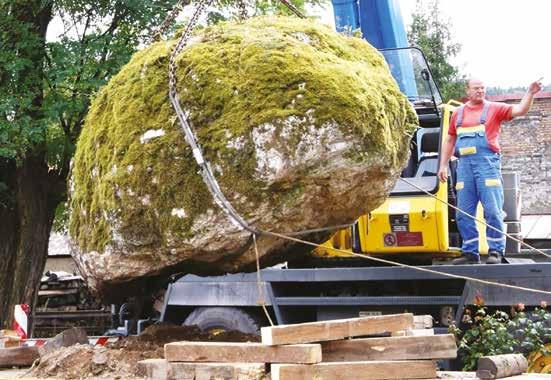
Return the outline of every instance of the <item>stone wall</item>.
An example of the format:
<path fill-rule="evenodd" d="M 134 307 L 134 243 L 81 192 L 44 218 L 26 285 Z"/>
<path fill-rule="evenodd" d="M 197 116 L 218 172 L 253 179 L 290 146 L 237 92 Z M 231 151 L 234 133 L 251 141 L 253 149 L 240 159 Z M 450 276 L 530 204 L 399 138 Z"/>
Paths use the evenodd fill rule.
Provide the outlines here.
<path fill-rule="evenodd" d="M 513 171 L 520 173 L 522 197 L 522 214 L 551 214 L 551 92 L 544 92 L 537 95 L 530 112 L 525 116 L 516 118 L 510 122 L 503 125 L 500 141 L 503 155 L 502 163 L 504 172 Z M 518 103 L 522 97 L 521 93 L 496 96 L 489 96 L 488 99 L 494 101 L 500 101 L 512 104 Z"/>

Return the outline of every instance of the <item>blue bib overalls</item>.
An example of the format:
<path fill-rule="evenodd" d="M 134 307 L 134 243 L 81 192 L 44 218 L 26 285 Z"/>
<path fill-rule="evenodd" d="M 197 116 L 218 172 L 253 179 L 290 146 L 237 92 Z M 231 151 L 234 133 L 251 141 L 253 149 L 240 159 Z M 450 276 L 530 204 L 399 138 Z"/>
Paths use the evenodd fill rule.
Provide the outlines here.
<path fill-rule="evenodd" d="M 475 216 L 478 202 L 482 203 L 486 223 L 500 231 L 504 231 L 503 212 L 503 205 L 504 201 L 500 154 L 491 150 L 488 144 L 485 129 L 489 106 L 489 102 L 484 102 L 483 110 L 481 116 L 479 125 L 472 127 L 462 127 L 464 106 L 458 109 L 457 125 L 457 136 L 455 152 L 459 159 L 457 171 L 457 206 L 469 215 Z M 458 228 L 463 240 L 462 249 L 463 253 L 479 256 L 479 238 L 475 220 L 457 211 L 456 218 Z M 504 255 L 505 237 L 502 233 L 487 227 L 486 232 L 487 240 L 490 252 L 494 252 Z"/>

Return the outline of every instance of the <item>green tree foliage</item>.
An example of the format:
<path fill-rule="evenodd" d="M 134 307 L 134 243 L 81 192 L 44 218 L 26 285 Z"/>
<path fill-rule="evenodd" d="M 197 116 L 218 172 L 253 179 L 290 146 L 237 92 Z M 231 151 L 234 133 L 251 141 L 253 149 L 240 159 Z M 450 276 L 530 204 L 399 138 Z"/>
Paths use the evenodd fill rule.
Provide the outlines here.
<path fill-rule="evenodd" d="M 524 94 L 528 90 L 528 86 L 524 86 L 502 87 L 499 86 L 495 87 L 487 87 L 486 90 L 486 94 L 489 95 L 493 95 L 512 94 L 516 93 L 517 94 Z M 551 84 L 544 84 L 542 91 L 544 92 L 551 91 Z"/>
<path fill-rule="evenodd" d="M 56 214 L 64 215 L 57 206 L 65 199 L 70 162 L 92 97 L 96 91 L 112 77 L 140 46 L 146 44 L 178 0 L 1 0 L 0 7 L 0 326 L 7 326 L 15 303 L 32 303 L 35 298 L 36 286 L 42 274 L 46 257 L 49 234 Z M 281 12 L 280 3 L 273 0 L 262 0 L 255 2 L 245 3 L 251 13 Z M 220 19 L 232 17 L 238 0 L 222 0 L 222 7 L 230 11 L 222 11 Z M 62 33 L 51 41 L 46 40 L 47 27 L 62 25 Z M 296 0 L 295 4 L 302 10 L 305 0 Z M 210 14 L 209 21 L 218 19 Z"/>
<path fill-rule="evenodd" d="M 486 87 L 486 95 L 497 95 L 506 94 L 519 93 L 523 94 L 527 91 L 527 87 L 519 86 L 515 87 Z"/>
<path fill-rule="evenodd" d="M 435 80 L 442 94 L 444 101 L 451 99 L 458 99 L 464 96 L 465 76 L 460 74 L 458 68 L 451 64 L 450 60 L 458 54 L 462 46 L 457 43 L 453 43 L 453 36 L 450 30 L 450 21 L 442 19 L 437 0 L 426 2 L 422 0 L 417 0 L 416 9 L 412 16 L 412 22 L 408 31 L 408 38 L 411 45 L 419 48 L 424 52 Z"/>

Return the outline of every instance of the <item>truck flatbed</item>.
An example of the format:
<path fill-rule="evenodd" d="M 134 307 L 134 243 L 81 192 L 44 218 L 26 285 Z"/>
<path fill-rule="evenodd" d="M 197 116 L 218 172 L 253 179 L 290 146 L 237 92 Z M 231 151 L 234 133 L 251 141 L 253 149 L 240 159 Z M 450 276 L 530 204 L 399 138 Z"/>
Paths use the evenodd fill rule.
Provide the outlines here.
<path fill-rule="evenodd" d="M 400 267 L 396 266 L 376 267 L 307 268 L 303 269 L 268 268 L 260 271 L 261 284 L 259 288 L 257 273 L 242 273 L 205 277 L 186 275 L 170 284 L 166 295 L 164 311 L 172 307 L 229 307 L 254 308 L 263 302 L 273 313 L 278 324 L 351 317 L 363 313 L 382 314 L 409 311 L 418 314 L 432 314 L 443 327 L 453 319 L 458 323 L 466 305 L 481 304 L 491 307 L 508 307 L 521 303 L 527 306 L 538 306 L 543 301 L 551 304 L 551 294 L 510 288 L 475 281 L 481 280 L 545 291 L 551 291 L 551 262 L 535 262 L 527 260 L 510 264 L 492 265 L 468 265 L 460 266 L 444 265 L 415 267 Z M 441 272 L 431 273 L 422 269 Z M 448 277 L 447 273 L 458 277 Z"/>

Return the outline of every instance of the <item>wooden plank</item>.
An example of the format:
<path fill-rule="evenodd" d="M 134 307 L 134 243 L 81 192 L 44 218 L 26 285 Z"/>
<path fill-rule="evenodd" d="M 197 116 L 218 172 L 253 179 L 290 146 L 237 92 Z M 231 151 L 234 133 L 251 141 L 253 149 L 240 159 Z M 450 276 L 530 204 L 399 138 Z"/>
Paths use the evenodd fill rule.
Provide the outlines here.
<path fill-rule="evenodd" d="M 452 334 L 444 335 L 392 337 L 357 339 L 322 342 L 322 356 L 324 362 L 359 361 L 376 360 L 399 360 L 422 359 L 445 359 L 456 358 L 457 354 L 457 349 L 455 339 Z"/>
<path fill-rule="evenodd" d="M 209 380 L 213 379 L 234 380 L 266 380 L 266 365 L 263 363 L 172 363 L 173 370 L 175 375 L 175 379 L 182 379 L 181 373 L 187 373 L 192 369 L 195 373 L 195 377 L 189 380 Z"/>
<path fill-rule="evenodd" d="M 436 378 L 436 366 L 434 362 L 430 361 L 367 361 L 363 362 L 348 362 L 322 363 L 311 365 L 283 364 L 271 364 L 271 380 L 339 380 L 343 379 L 350 380 L 371 379 L 375 380 L 382 379 L 432 379 Z"/>
<path fill-rule="evenodd" d="M 18 333 L 16 331 L 7 329 L 3 329 L 1 330 L 0 331 L 0 338 L 17 338 L 19 339 L 20 337 Z"/>
<path fill-rule="evenodd" d="M 477 380 L 481 380 L 476 376 L 475 372 L 448 371 L 437 371 L 438 377 L 433 380 L 439 380 L 443 379 L 450 380 L 464 380 L 468 379 Z M 529 373 L 524 374 L 505 378 L 507 380 L 531 380 L 544 379 L 551 380 L 551 374 Z"/>
<path fill-rule="evenodd" d="M 433 317 L 430 315 L 416 315 L 418 316 L 414 316 L 414 329 L 432 329 L 433 327 Z"/>
<path fill-rule="evenodd" d="M 37 347 L 18 347 L 14 348 L 8 348 L 0 349 L 0 367 L 25 366 L 30 366 L 39 356 Z"/>
<path fill-rule="evenodd" d="M 414 318 L 414 325 L 413 329 L 409 329 L 401 331 L 392 332 L 391 335 L 394 336 L 423 336 L 434 335 L 433 324 L 433 317 L 430 315 L 415 315 Z"/>
<path fill-rule="evenodd" d="M 4 338 L 0 338 L 0 348 L 6 348 L 19 347 L 21 342 L 21 339 L 19 338 L 6 337 Z"/>
<path fill-rule="evenodd" d="M 476 376 L 475 372 L 457 371 L 437 371 L 437 377 L 434 379 L 430 379 L 433 380 L 445 379 L 448 380 L 465 380 L 469 379 L 478 380 Z"/>
<path fill-rule="evenodd" d="M 467 380 L 465 379 L 481 380 L 476 376 L 475 372 L 448 371 L 447 371 L 437 371 L 437 376 L 434 380 L 446 379 L 449 380 Z M 544 379 L 551 380 L 551 374 L 525 373 L 526 374 L 515 376 L 507 377 L 506 380 L 529 380 Z"/>
<path fill-rule="evenodd" d="M 320 344 L 309 344 L 278 346 L 269 346 L 259 343 L 234 343 L 212 342 L 174 342 L 165 345 L 165 358 L 171 362 L 218 362 L 277 363 L 316 363 L 321 362 L 322 355 Z"/>
<path fill-rule="evenodd" d="M 388 315 L 346 319 L 287 325 L 285 325 L 261 328 L 262 344 L 273 345 L 305 343 L 326 341 L 342 339 L 348 337 L 374 335 L 409 329 L 413 327 L 413 314 L 398 314 L 394 315 Z"/>
<path fill-rule="evenodd" d="M 264 380 L 266 375 L 266 367 L 264 363 L 195 363 L 169 362 L 164 359 L 146 359 L 138 362 L 138 375 L 149 379 L 162 380 L 208 380 L 212 379 L 235 380 Z"/>
<path fill-rule="evenodd" d="M 396 337 L 403 336 L 430 336 L 435 335 L 434 333 L 434 329 L 408 329 L 406 330 L 399 331 L 391 333 L 391 336 L 398 336 Z"/>
<path fill-rule="evenodd" d="M 163 380 L 172 380 L 173 378 L 172 373 L 169 374 L 169 370 L 170 366 L 168 361 L 164 359 L 148 359 L 144 360 L 138 361 L 137 366 L 137 375 L 148 379 Z"/>

